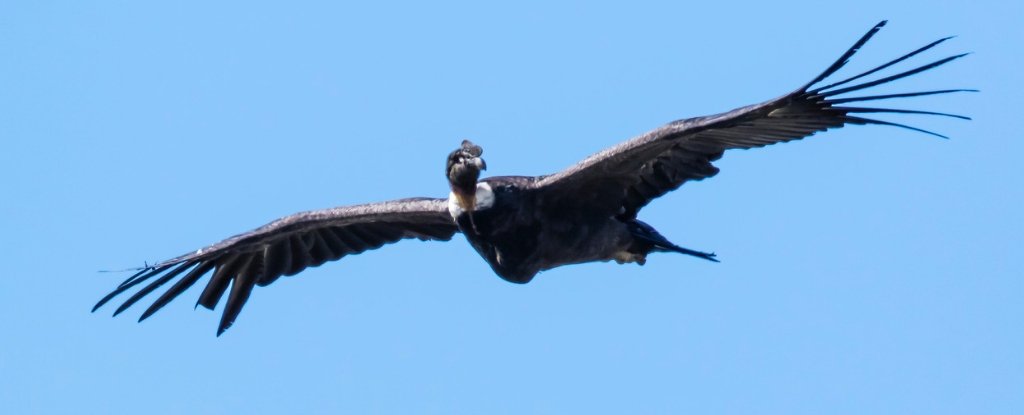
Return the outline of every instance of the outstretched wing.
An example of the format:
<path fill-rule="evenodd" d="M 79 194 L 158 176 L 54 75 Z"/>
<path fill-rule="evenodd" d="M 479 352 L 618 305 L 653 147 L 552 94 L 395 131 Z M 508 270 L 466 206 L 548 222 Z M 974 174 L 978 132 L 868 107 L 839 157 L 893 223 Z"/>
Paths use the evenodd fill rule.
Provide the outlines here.
<path fill-rule="evenodd" d="M 769 101 L 736 109 L 722 114 L 679 120 L 593 155 L 567 170 L 542 178 L 534 187 L 546 193 L 554 204 L 570 205 L 606 214 L 634 217 L 641 208 L 651 201 L 691 180 L 700 180 L 715 175 L 719 170 L 711 163 L 729 149 L 747 149 L 800 139 L 828 129 L 841 127 L 848 124 L 873 124 L 895 126 L 944 137 L 936 133 L 900 124 L 862 117 L 863 113 L 927 114 L 969 119 L 963 116 L 925 111 L 851 106 L 847 103 L 971 91 L 963 89 L 951 89 L 893 94 L 844 97 L 839 96 L 904 78 L 942 65 L 966 55 L 955 55 L 876 80 L 844 86 L 881 71 L 929 49 L 949 39 L 943 38 L 862 74 L 822 86 L 817 86 L 838 70 L 876 33 L 886 24 L 884 20 L 871 29 L 825 71 L 806 85 L 793 92 Z"/>
<path fill-rule="evenodd" d="M 156 300 L 140 317 L 139 322 L 150 316 L 190 287 L 211 270 L 213 274 L 196 303 L 212 310 L 231 285 L 231 289 L 218 329 L 218 335 L 232 325 L 255 285 L 266 286 L 283 275 L 289 276 L 311 267 L 410 238 L 447 241 L 459 230 L 448 212 L 446 199 L 414 198 L 393 201 L 304 212 L 282 218 L 254 230 L 238 235 L 191 253 L 147 267 L 130 277 L 96 304 L 94 311 L 118 295 L 146 281 L 151 281 L 125 301 L 115 312 L 115 316 L 155 290 L 184 273 L 182 277 Z"/>

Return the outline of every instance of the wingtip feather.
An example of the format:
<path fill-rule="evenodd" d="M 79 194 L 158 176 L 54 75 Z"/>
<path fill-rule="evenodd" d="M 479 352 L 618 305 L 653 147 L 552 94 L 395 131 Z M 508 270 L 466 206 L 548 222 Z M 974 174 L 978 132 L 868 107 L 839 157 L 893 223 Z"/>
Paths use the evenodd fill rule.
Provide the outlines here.
<path fill-rule="evenodd" d="M 120 305 L 117 309 L 116 309 L 112 315 L 112 317 L 115 317 L 120 314 L 128 308 L 131 304 L 127 303 Z"/>
<path fill-rule="evenodd" d="M 824 71 L 801 88 L 801 90 L 806 91 L 814 85 L 824 80 L 836 72 L 848 63 L 850 58 L 853 56 L 883 27 L 887 24 L 887 20 L 883 20 L 874 26 L 867 32 L 863 35 L 835 61 Z"/>
<path fill-rule="evenodd" d="M 848 122 L 859 124 L 867 124 L 884 125 L 902 128 L 923 133 L 944 139 L 950 139 L 947 136 L 931 131 L 903 124 L 893 122 L 861 117 L 845 116 Z"/>

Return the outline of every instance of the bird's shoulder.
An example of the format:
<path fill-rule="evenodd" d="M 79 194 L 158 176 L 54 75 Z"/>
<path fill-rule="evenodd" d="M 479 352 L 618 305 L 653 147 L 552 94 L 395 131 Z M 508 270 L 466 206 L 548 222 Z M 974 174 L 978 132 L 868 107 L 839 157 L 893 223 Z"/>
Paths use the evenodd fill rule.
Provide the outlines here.
<path fill-rule="evenodd" d="M 535 183 L 542 179 L 544 176 L 495 176 L 482 179 L 480 181 L 487 184 L 495 192 L 501 192 L 518 191 L 534 187 Z"/>

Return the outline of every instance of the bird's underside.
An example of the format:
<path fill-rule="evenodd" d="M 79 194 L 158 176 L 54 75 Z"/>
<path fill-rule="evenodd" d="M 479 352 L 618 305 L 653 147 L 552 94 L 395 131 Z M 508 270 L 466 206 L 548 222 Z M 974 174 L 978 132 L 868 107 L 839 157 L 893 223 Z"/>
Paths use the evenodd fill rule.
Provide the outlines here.
<path fill-rule="evenodd" d="M 678 252 L 714 261 L 715 255 L 678 247 L 636 217 L 644 205 L 689 181 L 711 177 L 719 171 L 711 164 L 730 149 L 746 149 L 799 139 L 848 124 L 872 124 L 894 126 L 938 136 L 942 135 L 905 125 L 863 116 L 870 113 L 922 114 L 963 118 L 968 117 L 927 111 L 861 106 L 854 103 L 970 91 L 962 88 L 886 94 L 850 94 L 926 71 L 964 56 L 954 55 L 884 76 L 880 73 L 949 39 L 940 39 L 864 73 L 838 80 L 830 79 L 884 25 L 877 24 L 819 76 L 792 92 L 765 102 L 714 115 L 675 121 L 591 156 L 563 171 L 542 177 L 478 177 L 485 168 L 481 148 L 467 141 L 449 155 L 446 170 L 451 192 L 447 199 L 417 198 L 305 212 L 289 216 L 193 252 L 139 270 L 96 304 L 94 311 L 118 295 L 130 290 L 136 291 L 115 310 L 115 316 L 167 283 L 174 282 L 143 312 L 140 321 L 151 315 L 212 272 L 196 303 L 212 310 L 228 293 L 217 335 L 232 325 L 255 286 L 264 286 L 305 269 L 405 239 L 446 241 L 461 232 L 498 275 L 511 282 L 526 283 L 541 271 L 563 265 L 593 261 L 642 262 L 652 252 Z"/>
<path fill-rule="evenodd" d="M 559 194 L 535 189 L 538 177 L 493 177 L 482 180 L 476 185 L 475 208 L 471 214 L 453 203 L 449 211 L 468 241 L 489 264 L 497 275 L 510 282 L 527 284 L 538 272 L 565 265 L 597 261 L 608 261 L 644 263 L 650 252 L 677 252 L 691 255 L 717 262 L 714 254 L 699 252 L 677 246 L 666 239 L 650 226 L 635 218 L 567 206 Z"/>

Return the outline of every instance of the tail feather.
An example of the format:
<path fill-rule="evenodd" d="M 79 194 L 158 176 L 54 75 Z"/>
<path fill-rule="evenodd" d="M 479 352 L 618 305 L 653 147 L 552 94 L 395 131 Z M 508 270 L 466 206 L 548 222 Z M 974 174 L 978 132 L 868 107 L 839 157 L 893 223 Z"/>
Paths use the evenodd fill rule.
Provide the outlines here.
<path fill-rule="evenodd" d="M 659 248 L 665 249 L 666 251 L 670 251 L 693 256 L 714 262 L 721 262 L 716 258 L 716 254 L 712 252 L 708 253 L 697 251 L 681 247 L 670 243 L 670 246 L 655 245 Z"/>
<path fill-rule="evenodd" d="M 714 262 L 720 262 L 714 253 L 708 253 L 681 247 L 671 242 L 651 226 L 641 221 L 634 219 L 627 224 L 630 233 L 636 238 L 654 245 L 652 251 L 660 251 L 664 252 L 669 251 L 693 256 Z"/>

